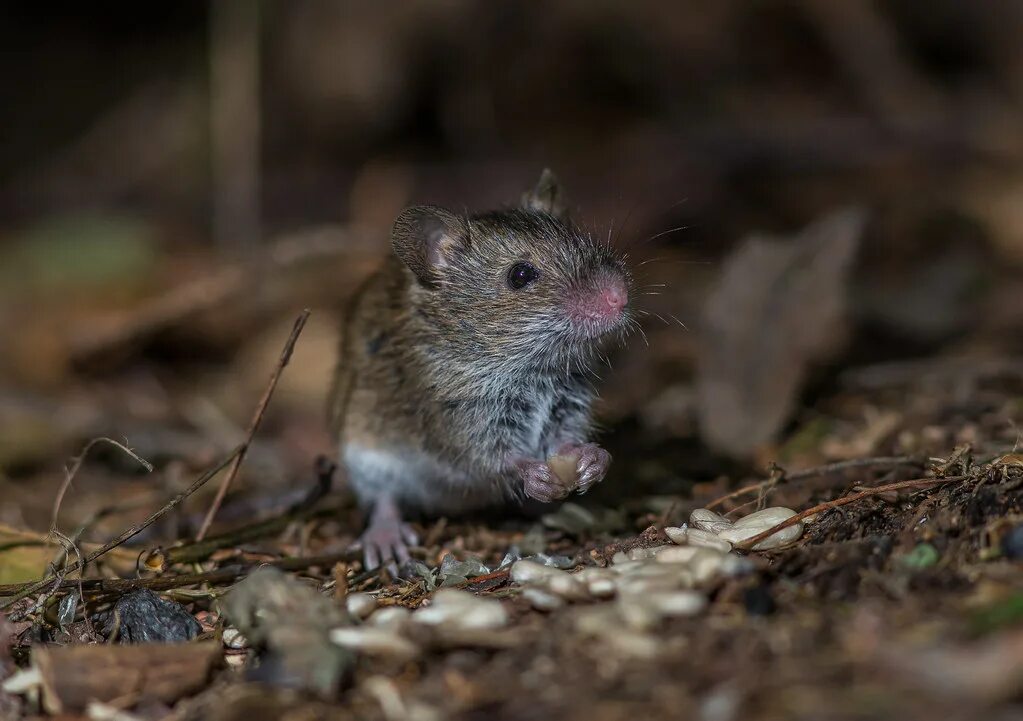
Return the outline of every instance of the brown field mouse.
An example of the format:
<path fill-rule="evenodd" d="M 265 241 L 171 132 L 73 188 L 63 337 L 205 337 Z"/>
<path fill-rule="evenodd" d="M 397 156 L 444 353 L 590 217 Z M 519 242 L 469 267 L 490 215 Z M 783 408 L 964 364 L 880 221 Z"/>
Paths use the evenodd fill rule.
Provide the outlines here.
<path fill-rule="evenodd" d="M 596 394 L 587 376 L 601 340 L 634 325 L 628 308 L 630 277 L 623 258 L 604 243 L 577 229 L 565 212 L 562 192 L 552 172 L 545 170 L 536 188 L 524 195 L 520 207 L 464 216 L 433 206 L 408 207 L 395 221 L 392 233 L 393 256 L 361 288 L 348 307 L 330 408 L 340 441 L 340 456 L 353 489 L 368 514 L 368 526 L 361 538 L 367 567 L 405 562 L 415 535 L 403 521 L 403 514 L 447 515 L 531 498 L 548 503 L 588 489 L 604 477 L 611 459 L 607 452 L 589 440 L 591 404 Z"/>

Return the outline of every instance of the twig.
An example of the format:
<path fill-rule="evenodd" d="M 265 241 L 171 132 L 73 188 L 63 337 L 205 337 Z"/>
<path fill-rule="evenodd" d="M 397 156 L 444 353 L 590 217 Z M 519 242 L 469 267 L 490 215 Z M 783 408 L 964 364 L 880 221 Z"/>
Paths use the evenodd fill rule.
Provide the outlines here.
<path fill-rule="evenodd" d="M 100 443 L 108 443 L 119 449 L 142 465 L 149 472 L 153 472 L 153 466 L 149 462 L 142 458 L 129 448 L 115 440 L 105 437 L 98 437 L 89 441 L 78 456 L 72 459 L 71 467 L 65 470 L 65 478 L 56 496 L 52 511 L 50 529 L 51 533 L 57 531 L 57 518 L 63 499 L 73 480 L 91 449 Z"/>
<path fill-rule="evenodd" d="M 705 505 L 704 508 L 712 509 L 733 498 L 753 492 L 757 492 L 774 484 L 797 481 L 815 477 L 837 473 L 852 469 L 879 466 L 920 465 L 919 460 L 908 456 L 877 457 L 847 460 L 824 465 L 791 473 L 784 473 L 780 476 L 775 475 L 766 480 L 743 487 L 724 495 Z"/>
<path fill-rule="evenodd" d="M 897 482 L 871 488 L 844 497 L 821 503 L 803 511 L 750 538 L 735 544 L 735 548 L 742 550 L 748 550 L 758 543 L 780 531 L 797 523 L 810 516 L 835 508 L 853 503 L 868 497 L 894 491 L 917 487 L 925 487 L 963 481 L 974 477 L 967 475 L 935 479 L 916 479 Z"/>
<path fill-rule="evenodd" d="M 317 463 L 317 482 L 304 499 L 295 504 L 281 515 L 251 524 L 190 544 L 163 549 L 164 557 L 168 563 L 190 563 L 204 560 L 218 550 L 237 546 L 248 541 L 273 535 L 282 531 L 294 522 L 324 515 L 333 515 L 339 512 L 337 508 L 314 509 L 315 504 L 330 492 L 336 465 L 325 459 Z"/>
<path fill-rule="evenodd" d="M 193 484 L 170 500 L 165 505 L 138 524 L 129 528 L 88 555 L 63 569 L 64 574 L 82 570 L 90 563 L 144 530 L 176 507 L 231 463 L 241 451 L 242 446 L 238 446 L 215 466 L 202 474 Z M 0 604 L 0 610 L 4 610 L 23 598 L 44 588 L 51 579 L 52 574 L 17 590 L 12 597 Z"/>
<path fill-rule="evenodd" d="M 228 472 L 224 478 L 196 536 L 196 540 L 201 541 L 206 535 L 231 485 L 236 477 L 250 445 L 258 429 L 283 370 L 290 360 L 295 345 L 311 312 L 306 308 L 297 318 L 268 384 L 251 421 L 245 439 Z"/>

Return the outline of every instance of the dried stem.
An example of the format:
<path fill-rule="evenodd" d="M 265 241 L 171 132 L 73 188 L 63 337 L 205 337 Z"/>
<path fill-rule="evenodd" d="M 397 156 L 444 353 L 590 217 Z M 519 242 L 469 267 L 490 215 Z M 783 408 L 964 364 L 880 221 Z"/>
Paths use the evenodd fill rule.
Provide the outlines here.
<path fill-rule="evenodd" d="M 965 475 L 936 479 L 914 479 L 887 484 L 867 489 L 851 495 L 818 504 L 797 514 L 754 536 L 734 545 L 736 549 L 743 550 L 748 550 L 752 548 L 758 543 L 771 536 L 779 531 L 796 524 L 808 517 L 835 508 L 857 502 L 865 498 L 893 491 L 897 491 L 912 488 L 919 488 L 963 481 L 973 477 Z"/>
<path fill-rule="evenodd" d="M 126 446 L 112 439 L 105 437 L 98 437 L 89 441 L 78 456 L 72 459 L 71 466 L 65 471 L 65 479 L 57 493 L 52 511 L 50 528 L 51 532 L 57 531 L 57 518 L 64 496 L 73 480 L 91 449 L 100 443 L 107 443 L 119 449 L 142 465 L 148 472 L 152 472 L 153 468 L 152 464 L 142 458 Z"/>
<path fill-rule="evenodd" d="M 790 482 L 843 472 L 847 470 L 869 467 L 913 465 L 919 465 L 919 460 L 908 456 L 899 456 L 895 457 L 877 457 L 847 460 L 815 467 L 791 473 L 782 472 L 780 476 L 774 476 L 766 480 L 737 489 L 712 501 L 703 507 L 712 509 L 731 499 L 751 493 L 760 491 L 773 485 L 783 482 Z"/>
<path fill-rule="evenodd" d="M 99 548 L 61 570 L 66 575 L 83 569 L 90 563 L 128 540 L 147 528 L 176 507 L 231 463 L 241 451 L 242 446 L 238 446 L 214 467 L 206 471 L 187 488 L 169 501 L 165 505 L 138 524 L 127 529 L 116 537 Z M 4 610 L 20 600 L 43 589 L 54 576 L 50 574 L 42 579 L 28 584 L 16 591 L 13 596 L 0 604 L 0 610 Z"/>
<path fill-rule="evenodd" d="M 196 536 L 197 541 L 203 540 L 220 508 L 229 489 L 237 475 L 249 447 L 260 425 L 265 412 L 283 371 L 290 359 L 297 341 L 311 312 L 307 308 L 297 318 L 280 357 L 248 428 L 247 434 L 228 472 L 224 478 Z"/>

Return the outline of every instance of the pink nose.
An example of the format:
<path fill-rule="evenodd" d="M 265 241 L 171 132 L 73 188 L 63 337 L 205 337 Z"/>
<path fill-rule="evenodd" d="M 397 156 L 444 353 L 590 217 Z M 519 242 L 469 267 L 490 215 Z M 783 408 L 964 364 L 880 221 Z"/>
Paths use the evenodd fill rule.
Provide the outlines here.
<path fill-rule="evenodd" d="M 628 303 L 628 294 L 626 288 L 621 283 L 612 283 L 605 287 L 600 293 L 600 299 L 601 309 L 604 314 L 610 317 L 617 317 Z"/>

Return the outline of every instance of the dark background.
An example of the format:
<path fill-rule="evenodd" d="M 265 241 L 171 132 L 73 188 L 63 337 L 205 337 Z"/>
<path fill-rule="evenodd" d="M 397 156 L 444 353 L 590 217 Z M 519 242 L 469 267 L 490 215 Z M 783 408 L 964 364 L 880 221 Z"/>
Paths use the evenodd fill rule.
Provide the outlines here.
<path fill-rule="evenodd" d="M 835 208 L 859 205 L 869 218 L 850 285 L 852 338 L 810 383 L 806 406 L 850 366 L 937 355 L 999 358 L 1023 351 L 1023 52 L 1023 2 L 907 2 L 494 2 L 374 3 L 305 0 L 250 3 L 6 5 L 0 12 L 0 340 L 1 472 L 20 479 L 55 465 L 89 436 L 121 430 L 129 439 L 159 457 L 199 459 L 213 437 L 225 444 L 243 428 L 298 308 L 315 310 L 269 422 L 297 464 L 331 445 L 320 414 L 334 356 L 337 308 L 386 250 L 390 221 L 404 205 L 428 202 L 475 210 L 515 201 L 547 165 L 561 175 L 577 220 L 630 252 L 641 285 L 666 284 L 657 296 L 636 297 L 651 346 L 633 340 L 605 375 L 603 417 L 612 429 L 626 422 L 669 437 L 693 440 L 690 385 L 699 339 L 700 304 L 731 249 L 754 231 L 788 235 Z M 278 263 L 273 248 L 321 232 L 333 248 L 310 263 Z M 160 302 L 183 289 L 187 300 L 167 312 Z M 239 283 L 228 277 L 239 265 L 249 272 Z"/>

